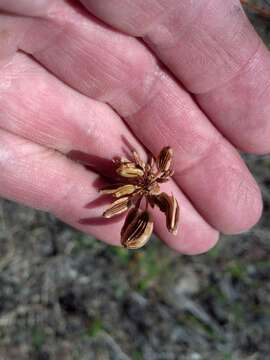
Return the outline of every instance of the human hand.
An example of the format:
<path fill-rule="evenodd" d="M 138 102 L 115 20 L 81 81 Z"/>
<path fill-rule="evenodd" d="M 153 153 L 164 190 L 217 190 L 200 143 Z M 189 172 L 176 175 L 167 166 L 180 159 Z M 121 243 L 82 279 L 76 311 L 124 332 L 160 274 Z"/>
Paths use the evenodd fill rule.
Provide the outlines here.
<path fill-rule="evenodd" d="M 262 210 L 261 194 L 258 187 L 235 148 L 260 155 L 269 151 L 270 120 L 270 56 L 246 18 L 238 0 L 206 0 L 194 2 L 189 0 L 110 0 L 82 0 L 85 9 L 77 1 L 63 0 L 48 1 L 12 0 L 0 0 L 0 127 L 0 195 L 36 208 L 51 212 L 64 221 L 111 244 L 120 244 L 120 230 L 123 220 L 112 221 L 99 218 L 107 204 L 97 200 L 98 174 L 106 174 L 112 157 L 125 155 L 124 148 L 133 147 L 144 157 L 146 148 L 156 156 L 163 146 L 172 146 L 175 154 L 175 179 L 164 190 L 174 193 L 180 205 L 181 213 L 179 232 L 176 238 L 167 231 L 162 215 L 154 212 L 156 233 L 172 248 L 185 254 L 196 254 L 206 251 L 216 243 L 219 231 L 229 234 L 245 231 L 257 222 Z M 81 160 L 91 166 L 91 171 L 69 158 Z"/>

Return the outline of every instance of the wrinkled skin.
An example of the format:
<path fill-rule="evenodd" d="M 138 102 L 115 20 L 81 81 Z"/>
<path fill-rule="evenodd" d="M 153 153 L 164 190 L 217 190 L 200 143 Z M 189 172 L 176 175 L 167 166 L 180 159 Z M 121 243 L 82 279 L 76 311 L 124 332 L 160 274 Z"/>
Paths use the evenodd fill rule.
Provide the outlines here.
<path fill-rule="evenodd" d="M 135 148 L 145 159 L 146 149 L 156 155 L 163 146 L 171 146 L 175 154 L 173 181 L 163 185 L 163 191 L 174 194 L 180 204 L 181 214 L 179 231 L 176 237 L 167 232 L 162 213 L 154 212 L 155 231 L 169 246 L 182 253 L 195 254 L 207 251 L 217 242 L 219 232 L 231 234 L 246 231 L 258 221 L 262 210 L 261 194 L 255 181 L 235 148 L 251 153 L 264 154 L 270 150 L 270 55 L 250 25 L 237 0 L 98 0 L 67 1 L 61 0 L 0 0 L 0 196 L 51 212 L 67 223 L 108 243 L 119 244 L 123 218 L 111 221 L 99 218 L 109 203 L 97 201 L 98 176 L 104 174 L 113 156 L 126 156 L 125 148 Z M 84 154 L 84 161 L 91 165 L 91 170 L 87 169 L 66 155 L 71 153 Z"/>

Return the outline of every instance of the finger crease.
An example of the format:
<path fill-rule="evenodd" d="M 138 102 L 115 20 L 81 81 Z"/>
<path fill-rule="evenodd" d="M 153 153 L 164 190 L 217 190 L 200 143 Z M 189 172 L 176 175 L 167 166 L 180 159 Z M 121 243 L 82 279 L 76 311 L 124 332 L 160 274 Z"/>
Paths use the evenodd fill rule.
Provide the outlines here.
<path fill-rule="evenodd" d="M 204 95 L 208 95 L 213 92 L 217 91 L 222 88 L 228 85 L 232 82 L 236 80 L 237 78 L 241 77 L 243 73 L 253 66 L 252 65 L 256 60 L 258 54 L 263 44 L 260 40 L 258 40 L 258 44 L 255 50 L 249 57 L 246 62 L 243 63 L 235 74 L 229 79 L 223 82 L 217 86 L 207 90 L 208 91 L 202 92 L 196 92 L 195 95 L 197 96 Z"/>
<path fill-rule="evenodd" d="M 191 171 L 192 169 L 197 167 L 200 163 L 204 162 L 215 152 L 216 152 L 218 147 L 222 146 L 222 143 L 223 139 L 222 135 L 217 132 L 217 133 L 214 139 L 210 142 L 208 146 L 200 156 L 189 165 L 183 169 L 179 171 L 175 171 L 174 176 L 174 178 L 177 178 L 178 176 L 182 176 Z"/>
<path fill-rule="evenodd" d="M 152 41 L 152 34 L 154 34 L 158 26 L 162 26 L 163 20 L 167 18 L 172 14 L 175 15 L 177 10 L 174 6 L 165 12 L 165 11 L 150 24 L 146 28 L 144 32 L 140 35 L 146 43 L 149 43 L 155 45 L 155 41 Z M 197 22 L 197 20 L 201 17 L 203 12 L 207 9 L 209 5 L 213 0 L 208 0 L 207 2 L 202 4 L 186 23 L 181 26 L 181 32 L 178 30 L 177 34 L 174 34 L 174 44 L 180 40 L 185 34 L 192 25 Z M 173 46 L 171 41 L 167 41 L 163 44 L 158 43 L 158 48 L 163 49 L 168 48 Z M 168 31 L 168 35 L 170 33 L 168 29 L 164 26 L 164 29 Z M 181 17 L 181 14 L 178 16 Z"/>
<path fill-rule="evenodd" d="M 147 106 L 153 97 L 157 94 L 158 90 L 158 85 L 165 74 L 160 68 L 159 65 L 155 65 L 153 69 L 152 69 L 139 80 L 135 82 L 134 86 L 128 89 L 119 90 L 114 92 L 110 99 L 107 101 L 115 111 L 123 117 L 128 117 L 133 116 Z"/>

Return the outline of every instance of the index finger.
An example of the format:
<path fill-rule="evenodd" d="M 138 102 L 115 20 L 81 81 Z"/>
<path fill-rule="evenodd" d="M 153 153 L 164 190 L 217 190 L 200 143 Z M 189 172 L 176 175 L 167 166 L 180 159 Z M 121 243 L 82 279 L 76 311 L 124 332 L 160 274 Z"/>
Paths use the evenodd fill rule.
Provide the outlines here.
<path fill-rule="evenodd" d="M 264 153 L 270 150 L 269 136 L 270 132 L 270 124 L 268 120 L 270 109 L 270 55 L 247 19 L 238 0 L 205 0 L 199 1 L 181 0 L 135 0 L 131 2 L 127 0 L 113 0 L 109 2 L 105 0 L 81 0 L 91 12 L 103 20 L 126 33 L 143 38 L 158 56 L 181 81 L 190 92 L 194 94 L 201 107 L 222 133 L 235 145 L 243 150 L 258 153 Z"/>

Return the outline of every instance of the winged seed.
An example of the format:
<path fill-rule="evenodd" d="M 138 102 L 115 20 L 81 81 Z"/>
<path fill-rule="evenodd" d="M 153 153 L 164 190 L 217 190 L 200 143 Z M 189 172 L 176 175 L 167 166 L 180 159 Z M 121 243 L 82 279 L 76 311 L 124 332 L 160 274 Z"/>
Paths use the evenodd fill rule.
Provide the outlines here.
<path fill-rule="evenodd" d="M 157 166 L 160 171 L 165 172 L 169 171 L 171 168 L 172 163 L 173 151 L 170 147 L 166 147 L 162 149 L 157 159 Z"/>
<path fill-rule="evenodd" d="M 137 188 L 135 185 L 131 184 L 126 184 L 128 185 L 116 186 L 111 186 L 99 190 L 101 194 L 110 194 L 118 198 L 120 197 L 129 195 L 135 192 Z"/>
<path fill-rule="evenodd" d="M 113 202 L 109 208 L 103 213 L 103 216 L 106 218 L 110 218 L 114 216 L 118 215 L 126 211 L 127 211 L 131 204 L 130 203 L 129 197 L 123 197 Z"/>
<path fill-rule="evenodd" d="M 179 208 L 178 203 L 176 199 L 173 195 L 171 196 L 170 196 L 164 192 L 160 194 L 152 197 L 151 201 L 159 207 L 160 211 L 162 211 L 166 216 L 166 225 L 168 230 L 175 235 L 177 234 L 177 230 L 179 221 Z"/>
<path fill-rule="evenodd" d="M 175 197 L 171 195 L 170 200 L 170 207 L 168 213 L 166 213 L 167 228 L 172 234 L 177 235 L 179 219 L 179 206 L 177 201 Z"/>
<path fill-rule="evenodd" d="M 122 163 L 116 170 L 116 171 L 120 176 L 128 178 L 136 178 L 141 177 L 144 175 L 144 171 L 134 163 Z"/>
<path fill-rule="evenodd" d="M 153 223 L 150 219 L 150 215 L 147 211 L 141 212 L 135 210 L 136 214 L 134 213 L 132 214 L 133 220 L 127 225 L 122 233 L 121 242 L 124 247 L 131 249 L 136 249 L 140 248 L 145 245 L 150 238 L 153 231 Z"/>
<path fill-rule="evenodd" d="M 126 233 L 127 228 L 138 215 L 138 209 L 133 207 L 133 208 L 130 209 L 127 215 L 123 226 L 121 230 L 121 239 L 123 238 L 125 231 Z"/>

